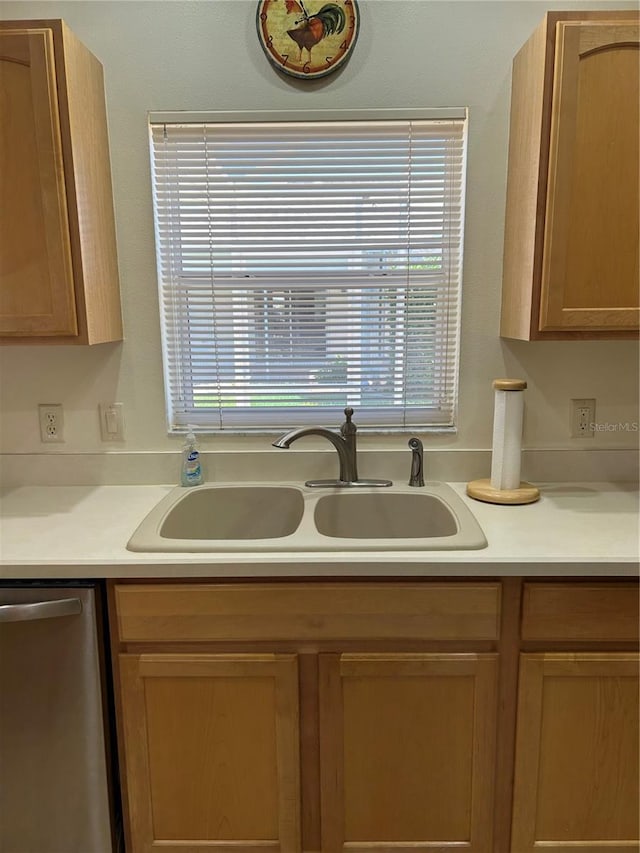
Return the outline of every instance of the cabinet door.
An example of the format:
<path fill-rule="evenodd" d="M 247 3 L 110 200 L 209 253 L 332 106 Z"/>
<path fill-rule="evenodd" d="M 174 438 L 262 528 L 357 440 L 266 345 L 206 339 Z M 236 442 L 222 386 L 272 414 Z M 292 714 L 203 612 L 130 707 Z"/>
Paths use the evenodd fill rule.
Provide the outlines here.
<path fill-rule="evenodd" d="M 639 254 L 638 244 L 639 222 L 639 27 L 631 23 L 584 23 L 566 22 L 557 24 L 556 53 L 550 147 L 549 174 L 543 261 L 540 330 L 581 330 L 638 329 L 640 310 L 638 306 Z"/>
<path fill-rule="evenodd" d="M 76 313 L 56 83 L 52 30 L 2 30 L 0 34 L 0 223 L 0 335 L 73 335 L 77 333 Z"/>
<path fill-rule="evenodd" d="M 299 853 L 299 745 L 297 660 L 295 655 L 127 654 L 120 656 L 121 696 L 127 797 L 132 853 L 144 853 L 160 847 L 167 853 L 266 853 Z"/>
<path fill-rule="evenodd" d="M 527 853 L 542 849 L 547 853 L 628 853 L 639 850 L 638 681 L 639 655 L 630 653 L 568 654 L 521 654 L 518 710 L 512 846 L 513 853 Z"/>
<path fill-rule="evenodd" d="M 322 853 L 387 851 L 394 846 L 414 850 L 460 849 L 475 853 L 491 853 L 495 733 L 497 657 L 492 654 L 364 654 L 320 655 L 320 706 Z"/>

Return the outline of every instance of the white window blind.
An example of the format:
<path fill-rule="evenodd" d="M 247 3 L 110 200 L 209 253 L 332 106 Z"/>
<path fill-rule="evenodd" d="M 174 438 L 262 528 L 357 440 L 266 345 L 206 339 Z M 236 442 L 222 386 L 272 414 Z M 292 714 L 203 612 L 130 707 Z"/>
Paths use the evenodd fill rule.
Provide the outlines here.
<path fill-rule="evenodd" d="M 349 121 L 150 121 L 153 189 L 169 426 L 177 431 L 189 423 L 210 430 L 253 430 L 340 422 L 345 405 L 354 407 L 359 428 L 452 427 L 455 413 L 462 249 L 465 151 L 465 118 L 458 119 Z"/>

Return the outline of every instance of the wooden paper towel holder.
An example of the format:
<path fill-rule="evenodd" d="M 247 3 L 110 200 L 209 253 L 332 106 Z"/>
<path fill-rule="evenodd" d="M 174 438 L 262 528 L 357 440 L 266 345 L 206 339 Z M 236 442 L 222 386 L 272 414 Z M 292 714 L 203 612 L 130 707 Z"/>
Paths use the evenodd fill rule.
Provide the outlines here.
<path fill-rule="evenodd" d="M 532 503 L 540 499 L 540 492 L 537 487 L 527 482 L 521 481 L 519 487 L 515 489 L 496 489 L 491 486 L 491 480 L 487 478 L 472 481 L 467 484 L 466 492 L 468 496 L 481 501 L 497 504 L 512 504 L 512 505 Z"/>
<path fill-rule="evenodd" d="M 468 496 L 480 501 L 498 504 L 510 505 L 527 504 L 535 502 L 540 499 L 540 492 L 537 487 L 527 482 L 521 481 L 517 488 L 509 489 L 500 489 L 493 487 L 490 478 L 473 480 L 467 484 L 466 492 Z M 527 381 L 512 379 L 496 379 L 493 383 L 494 390 L 511 391 L 521 391 L 527 388 Z"/>

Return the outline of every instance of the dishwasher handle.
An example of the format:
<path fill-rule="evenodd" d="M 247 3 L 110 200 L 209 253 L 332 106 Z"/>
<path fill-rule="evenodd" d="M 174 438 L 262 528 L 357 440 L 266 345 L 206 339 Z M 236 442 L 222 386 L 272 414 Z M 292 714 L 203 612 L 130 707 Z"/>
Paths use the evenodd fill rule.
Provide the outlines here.
<path fill-rule="evenodd" d="M 82 601 L 76 598 L 54 600 L 29 603 L 0 605 L 0 623 L 30 621 L 55 618 L 82 613 Z"/>

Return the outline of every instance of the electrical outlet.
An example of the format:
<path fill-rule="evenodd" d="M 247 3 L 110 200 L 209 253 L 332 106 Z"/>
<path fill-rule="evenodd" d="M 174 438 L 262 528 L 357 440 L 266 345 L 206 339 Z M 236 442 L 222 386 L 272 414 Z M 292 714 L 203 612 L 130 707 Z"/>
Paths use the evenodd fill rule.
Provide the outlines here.
<path fill-rule="evenodd" d="M 63 419 L 63 409 L 61 404 L 38 404 L 41 442 L 46 443 L 57 443 L 64 442 Z"/>
<path fill-rule="evenodd" d="M 572 438 L 593 438 L 595 433 L 592 425 L 595 423 L 595 409 L 596 401 L 592 398 L 587 399 L 571 399 L 571 430 L 570 434 Z"/>

